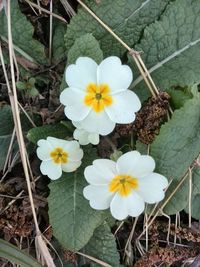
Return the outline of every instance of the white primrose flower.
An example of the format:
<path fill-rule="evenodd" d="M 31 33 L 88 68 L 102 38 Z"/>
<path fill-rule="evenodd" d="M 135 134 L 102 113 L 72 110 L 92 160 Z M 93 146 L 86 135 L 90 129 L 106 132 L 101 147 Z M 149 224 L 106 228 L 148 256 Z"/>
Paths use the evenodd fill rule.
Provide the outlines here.
<path fill-rule="evenodd" d="M 87 182 L 91 184 L 85 187 L 83 193 L 84 197 L 90 201 L 90 206 L 97 210 L 103 210 L 109 208 L 113 217 L 119 220 L 123 220 L 128 216 L 138 217 L 144 210 L 145 206 L 145 202 L 152 204 L 161 201 L 164 197 L 164 189 L 168 186 L 168 182 L 166 178 L 160 174 L 153 172 L 155 168 L 155 160 L 150 156 L 146 155 L 142 155 L 137 151 L 132 151 L 124 154 L 116 162 L 106 159 L 98 159 L 93 161 L 93 165 L 86 167 L 84 174 Z"/>
<path fill-rule="evenodd" d="M 81 145 L 86 145 L 90 143 L 94 145 L 96 145 L 98 144 L 100 140 L 99 138 L 99 134 L 95 133 L 91 133 L 81 128 L 81 127 L 80 123 L 76 122 L 73 122 L 72 120 L 73 125 L 77 128 L 74 131 L 73 135 L 74 139 L 78 140 Z"/>
<path fill-rule="evenodd" d="M 76 60 L 76 64 L 69 65 L 66 70 L 65 77 L 67 83 L 69 87 L 64 90 L 63 91 L 60 96 L 60 102 L 67 107 L 65 107 L 65 114 L 70 120 L 81 123 L 81 128 L 92 133 L 97 133 L 102 135 L 106 135 L 113 131 L 116 123 L 125 124 L 133 122 L 135 119 L 135 113 L 140 109 L 141 105 L 140 101 L 136 94 L 130 90 L 127 89 L 130 85 L 132 81 L 132 70 L 126 65 L 122 65 L 121 61 L 118 57 L 112 56 L 103 60 L 99 66 L 93 59 L 86 57 L 80 57 Z"/>
<path fill-rule="evenodd" d="M 38 158 L 42 160 L 42 162 L 40 166 L 41 173 L 48 176 L 50 179 L 55 180 L 62 176 L 62 171 L 67 172 L 72 172 L 76 170 L 81 164 L 81 160 L 83 156 L 83 151 L 80 147 L 79 143 L 76 141 L 68 141 L 52 137 L 47 137 L 47 140 L 43 139 L 39 140 L 37 143 L 38 147 L 37 150 L 37 154 Z"/>

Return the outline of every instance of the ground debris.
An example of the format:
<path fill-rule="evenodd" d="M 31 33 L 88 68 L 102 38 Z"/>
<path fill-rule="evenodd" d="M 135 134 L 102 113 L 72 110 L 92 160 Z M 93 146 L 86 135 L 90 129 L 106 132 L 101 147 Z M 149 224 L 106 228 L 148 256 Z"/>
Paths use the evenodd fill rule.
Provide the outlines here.
<path fill-rule="evenodd" d="M 189 247 L 181 247 L 176 246 L 178 247 L 165 247 L 167 248 L 155 247 L 153 248 L 149 251 L 134 264 L 134 267 L 150 267 L 157 266 L 162 263 L 173 264 L 182 261 L 186 259 L 191 257 L 195 257 L 200 251 L 200 247 L 191 248 Z M 182 266 L 178 263 L 177 267 L 178 266 Z"/>
<path fill-rule="evenodd" d="M 170 96 L 165 92 L 160 92 L 158 96 L 149 98 L 147 102 L 144 105 L 139 112 L 137 112 L 135 121 L 133 123 L 124 125 L 117 125 L 116 130 L 116 132 L 120 134 L 120 136 L 124 136 L 129 135 L 132 133 L 136 135 L 139 141 L 140 141 L 145 144 L 149 144 L 152 143 L 159 131 L 161 125 L 166 119 L 168 111 L 169 105 L 169 100 Z"/>

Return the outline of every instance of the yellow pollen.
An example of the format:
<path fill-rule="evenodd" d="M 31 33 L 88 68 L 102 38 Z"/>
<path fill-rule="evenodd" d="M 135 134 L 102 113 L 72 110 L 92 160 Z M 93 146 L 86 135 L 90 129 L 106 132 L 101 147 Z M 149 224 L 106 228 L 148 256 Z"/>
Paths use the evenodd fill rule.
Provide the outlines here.
<path fill-rule="evenodd" d="M 112 180 L 109 185 L 109 191 L 112 192 L 118 192 L 122 197 L 124 196 L 128 196 L 133 190 L 138 188 L 138 179 L 128 175 L 116 175 Z"/>
<path fill-rule="evenodd" d="M 108 85 L 107 84 L 103 84 L 97 85 L 93 83 L 91 83 L 87 85 L 86 91 L 87 93 L 84 99 L 84 101 L 85 105 L 90 106 L 92 107 L 94 111 L 98 113 L 99 112 L 103 111 L 106 106 L 110 106 L 113 102 L 113 100 L 110 94 L 110 89 Z"/>
<path fill-rule="evenodd" d="M 68 159 L 68 155 L 65 151 L 64 152 L 62 148 L 58 147 L 54 149 L 50 154 L 51 158 L 53 159 L 54 163 L 60 164 L 61 163 L 67 163 Z"/>

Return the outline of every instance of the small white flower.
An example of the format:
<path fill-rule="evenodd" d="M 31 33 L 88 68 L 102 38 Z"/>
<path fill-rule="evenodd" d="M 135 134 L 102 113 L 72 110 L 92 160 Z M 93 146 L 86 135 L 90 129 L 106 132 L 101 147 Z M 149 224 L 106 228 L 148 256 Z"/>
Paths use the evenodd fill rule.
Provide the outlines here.
<path fill-rule="evenodd" d="M 94 145 L 96 145 L 98 144 L 100 140 L 99 138 L 99 134 L 95 133 L 91 133 L 81 128 L 81 127 L 80 123 L 76 122 L 72 122 L 73 124 L 77 129 L 75 129 L 73 135 L 74 139 L 78 140 L 81 145 L 86 145 L 90 143 Z"/>
<path fill-rule="evenodd" d="M 39 140 L 37 144 L 39 146 L 37 149 L 37 154 L 38 158 L 42 160 L 42 162 L 40 166 L 41 173 L 48 176 L 50 179 L 55 180 L 62 176 L 62 171 L 67 172 L 72 172 L 76 170 L 81 164 L 81 160 L 83 156 L 83 151 L 80 147 L 79 143 L 76 141 L 68 141 L 52 137 L 47 137 L 47 140 L 43 139 Z"/>
<path fill-rule="evenodd" d="M 130 85 L 132 81 L 132 71 L 127 65 L 123 65 L 118 57 L 112 56 L 103 60 L 98 67 L 96 62 L 90 58 L 86 57 L 81 57 L 77 59 L 76 63 L 67 67 L 65 74 L 66 81 L 69 87 L 67 88 L 61 93 L 60 98 L 61 103 L 66 106 L 65 111 L 66 116 L 73 121 L 80 122 L 82 129 L 92 133 L 97 133 L 102 135 L 106 135 L 113 131 L 116 123 L 126 124 L 135 121 L 135 113 L 140 109 L 141 105 L 140 101 L 136 94 L 130 90 L 127 89 Z"/>
<path fill-rule="evenodd" d="M 84 197 L 90 201 L 90 206 L 95 209 L 102 210 L 109 208 L 113 217 L 119 220 L 122 220 L 129 216 L 137 217 L 144 211 L 145 206 L 145 202 L 152 204 L 161 201 L 164 197 L 164 189 L 167 187 L 168 183 L 167 179 L 163 176 L 157 173 L 153 172 L 155 168 L 155 162 L 153 158 L 147 155 L 142 155 L 137 151 L 131 151 L 133 152 L 128 152 L 121 156 L 116 162 L 106 159 L 98 159 L 93 161 L 93 165 L 86 167 L 84 174 L 86 179 L 90 185 L 86 186 L 83 191 Z"/>

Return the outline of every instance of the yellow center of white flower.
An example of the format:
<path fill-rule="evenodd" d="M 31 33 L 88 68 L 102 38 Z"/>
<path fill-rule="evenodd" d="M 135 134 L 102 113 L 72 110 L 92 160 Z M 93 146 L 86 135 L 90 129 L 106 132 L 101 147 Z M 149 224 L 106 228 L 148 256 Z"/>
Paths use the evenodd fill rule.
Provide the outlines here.
<path fill-rule="evenodd" d="M 129 195 L 132 191 L 133 190 L 138 188 L 138 179 L 133 177 L 129 175 L 116 175 L 112 180 L 109 185 L 109 191 L 112 192 L 117 192 L 123 197 Z"/>
<path fill-rule="evenodd" d="M 98 85 L 94 83 L 89 83 L 91 84 L 88 84 L 86 89 L 87 91 L 87 93 L 84 99 L 84 101 L 85 105 L 90 106 L 92 107 L 94 111 L 98 113 L 99 112 L 103 111 L 106 106 L 110 106 L 113 102 L 113 100 L 110 94 L 110 89 L 108 85 L 106 84 L 102 84 Z"/>
<path fill-rule="evenodd" d="M 65 151 L 64 152 L 62 148 L 58 147 L 54 149 L 50 154 L 51 158 L 53 159 L 54 163 L 60 164 L 61 163 L 67 163 L 68 159 L 68 155 Z"/>

